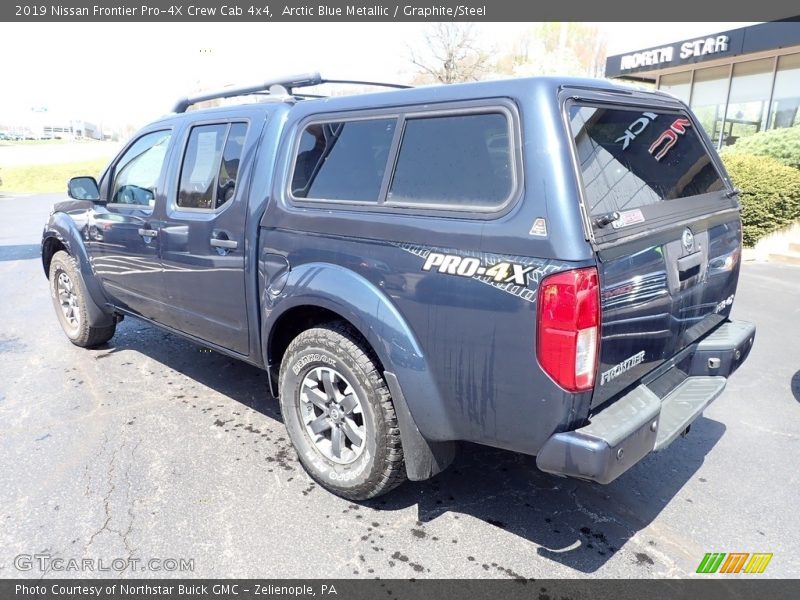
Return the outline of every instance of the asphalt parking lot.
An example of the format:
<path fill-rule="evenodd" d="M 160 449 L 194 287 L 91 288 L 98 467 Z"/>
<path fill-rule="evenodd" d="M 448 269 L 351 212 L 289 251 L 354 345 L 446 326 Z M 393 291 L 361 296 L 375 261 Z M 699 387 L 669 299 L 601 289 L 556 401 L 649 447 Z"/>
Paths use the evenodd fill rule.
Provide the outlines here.
<path fill-rule="evenodd" d="M 690 435 L 645 460 L 608 487 L 551 477 L 537 471 L 534 458 L 465 444 L 452 468 L 430 481 L 406 484 L 386 497 L 358 504 L 342 500 L 317 487 L 301 468 L 286 437 L 276 401 L 268 396 L 264 373 L 130 318 L 122 322 L 109 346 L 89 351 L 73 347 L 61 332 L 51 304 L 39 257 L 40 229 L 56 196 L 0 198 L 0 298 L 3 302 L 0 353 L 0 577 L 104 576 L 117 574 L 15 568 L 16 556 L 39 554 L 66 559 L 193 559 L 193 572 L 123 572 L 134 576 L 466 578 L 481 577 L 679 577 L 692 575 L 706 552 L 767 552 L 775 554 L 763 577 L 800 577 L 800 468 L 800 267 L 745 263 L 733 315 L 759 324 L 755 349 L 722 395 L 693 426 Z"/>

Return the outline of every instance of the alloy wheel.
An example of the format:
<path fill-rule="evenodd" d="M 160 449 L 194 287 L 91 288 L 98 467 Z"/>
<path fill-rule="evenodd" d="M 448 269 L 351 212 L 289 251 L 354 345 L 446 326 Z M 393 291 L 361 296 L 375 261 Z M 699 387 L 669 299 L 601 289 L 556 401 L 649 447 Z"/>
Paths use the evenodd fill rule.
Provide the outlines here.
<path fill-rule="evenodd" d="M 74 289 L 74 285 L 67 273 L 63 271 L 58 273 L 56 284 L 56 289 L 62 313 L 66 322 L 70 328 L 77 329 L 80 324 L 79 301 Z"/>
<path fill-rule="evenodd" d="M 305 376 L 301 384 L 299 409 L 302 422 L 308 435 L 318 452 L 329 460 L 341 464 L 349 464 L 355 461 L 363 452 L 366 440 L 366 430 L 362 404 L 352 385 L 339 371 L 329 367 L 317 367 L 310 370 Z"/>

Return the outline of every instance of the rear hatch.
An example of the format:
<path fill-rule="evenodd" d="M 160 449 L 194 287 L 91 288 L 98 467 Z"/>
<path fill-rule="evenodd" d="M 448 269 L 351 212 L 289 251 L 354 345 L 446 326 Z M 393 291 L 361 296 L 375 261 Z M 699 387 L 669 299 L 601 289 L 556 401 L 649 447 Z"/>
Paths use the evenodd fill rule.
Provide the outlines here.
<path fill-rule="evenodd" d="M 652 95 L 638 94 L 639 98 L 609 101 L 604 96 L 569 99 L 565 107 L 582 182 L 584 212 L 597 255 L 601 290 L 601 332 L 598 367 L 592 405 L 597 406 L 624 390 L 727 319 L 736 290 L 740 263 L 741 229 L 738 201 L 722 174 L 718 157 L 697 121 L 679 103 Z M 643 98 L 653 98 L 649 105 Z"/>

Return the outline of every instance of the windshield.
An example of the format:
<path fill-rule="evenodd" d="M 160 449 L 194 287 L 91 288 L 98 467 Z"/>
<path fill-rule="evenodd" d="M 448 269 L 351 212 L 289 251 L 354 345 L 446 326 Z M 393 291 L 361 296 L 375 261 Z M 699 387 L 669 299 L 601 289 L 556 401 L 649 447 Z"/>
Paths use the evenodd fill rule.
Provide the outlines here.
<path fill-rule="evenodd" d="M 583 178 L 587 207 L 593 218 L 618 212 L 643 218 L 641 209 L 671 200 L 724 190 L 724 185 L 692 122 L 685 113 L 628 107 L 601 107 L 575 104 L 570 107 L 569 116 Z"/>

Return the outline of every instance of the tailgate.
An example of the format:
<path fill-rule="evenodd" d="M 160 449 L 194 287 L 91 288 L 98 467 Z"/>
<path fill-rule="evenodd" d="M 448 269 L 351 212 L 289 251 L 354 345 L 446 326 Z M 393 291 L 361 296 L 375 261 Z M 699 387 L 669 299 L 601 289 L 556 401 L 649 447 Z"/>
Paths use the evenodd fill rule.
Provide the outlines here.
<path fill-rule="evenodd" d="M 660 97 L 657 106 L 612 104 L 601 102 L 569 101 L 567 109 L 583 185 L 584 208 L 591 227 L 597 253 L 601 290 L 601 331 L 598 369 L 592 406 L 596 406 L 640 381 L 641 377 L 727 320 L 736 289 L 740 264 L 741 226 L 737 201 L 723 177 L 715 152 L 691 115 L 677 103 L 671 108 Z"/>

